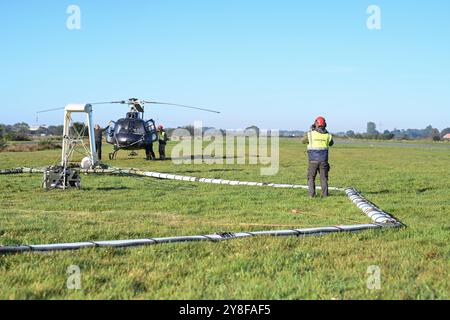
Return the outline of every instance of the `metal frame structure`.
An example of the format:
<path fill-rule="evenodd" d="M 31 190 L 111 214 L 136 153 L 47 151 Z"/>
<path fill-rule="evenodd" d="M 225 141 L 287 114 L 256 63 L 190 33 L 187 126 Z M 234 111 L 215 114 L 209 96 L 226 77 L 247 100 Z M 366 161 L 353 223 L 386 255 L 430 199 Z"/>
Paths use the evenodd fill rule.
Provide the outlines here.
<path fill-rule="evenodd" d="M 70 104 L 65 107 L 64 120 L 64 126 L 62 148 L 62 153 L 61 166 L 67 168 L 69 164 L 76 147 L 81 144 L 86 154 L 91 160 L 91 166 L 94 167 L 97 162 L 95 140 L 93 122 L 93 112 L 92 105 L 88 104 Z M 84 144 L 83 137 L 83 132 L 76 132 L 75 127 L 71 133 L 72 117 L 72 113 L 86 113 L 86 120 L 85 124 L 88 128 L 89 148 Z"/>

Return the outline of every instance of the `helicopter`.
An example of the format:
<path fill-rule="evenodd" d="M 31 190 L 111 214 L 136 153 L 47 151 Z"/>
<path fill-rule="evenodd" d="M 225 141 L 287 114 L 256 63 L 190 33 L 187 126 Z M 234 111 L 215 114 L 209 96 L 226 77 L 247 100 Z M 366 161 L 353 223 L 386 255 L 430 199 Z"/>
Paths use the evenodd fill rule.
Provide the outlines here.
<path fill-rule="evenodd" d="M 145 120 L 145 104 L 150 104 L 172 106 L 197 110 L 220 114 L 220 112 L 214 110 L 178 104 L 163 102 L 144 100 L 133 98 L 126 100 L 107 102 L 88 103 L 92 106 L 96 105 L 117 104 L 128 105 L 130 108 L 125 117 L 114 121 L 110 120 L 109 125 L 106 129 L 106 139 L 107 143 L 113 145 L 113 152 L 109 154 L 109 159 L 114 160 L 120 150 L 128 150 L 134 152 L 138 150 L 146 149 L 147 158 L 152 149 L 152 144 L 158 140 L 158 133 L 154 119 Z M 37 112 L 38 114 L 63 109 L 61 108 L 57 108 Z"/>
<path fill-rule="evenodd" d="M 185 105 L 154 101 L 142 100 L 135 98 L 131 98 L 127 100 L 101 103 L 95 103 L 98 104 L 118 104 L 129 105 L 130 109 L 126 116 L 116 121 L 111 121 L 106 131 L 106 141 L 113 146 L 113 152 L 109 154 L 109 159 L 114 160 L 120 150 L 127 150 L 132 151 L 145 149 L 147 156 L 149 156 L 151 145 L 158 140 L 158 135 L 156 125 L 154 119 L 145 120 L 144 115 L 145 110 L 144 105 L 147 104 L 153 104 L 173 106 L 198 110 L 214 113 L 220 113 L 219 111 L 189 106 Z"/>

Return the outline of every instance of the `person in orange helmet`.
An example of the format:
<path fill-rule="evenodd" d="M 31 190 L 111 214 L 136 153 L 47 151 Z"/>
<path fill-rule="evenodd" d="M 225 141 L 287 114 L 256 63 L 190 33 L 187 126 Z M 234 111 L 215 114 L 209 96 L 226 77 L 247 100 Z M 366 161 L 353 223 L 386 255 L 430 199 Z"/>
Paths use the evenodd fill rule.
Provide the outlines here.
<path fill-rule="evenodd" d="M 328 181 L 330 168 L 329 159 L 329 147 L 334 146 L 333 136 L 326 130 L 327 124 L 324 117 L 317 117 L 311 129 L 307 134 L 308 140 L 308 152 L 309 164 L 307 176 L 309 190 L 309 194 L 312 198 L 316 196 L 316 189 L 315 180 L 318 173 L 320 173 L 322 197 L 326 197 L 329 195 L 328 188 Z"/>

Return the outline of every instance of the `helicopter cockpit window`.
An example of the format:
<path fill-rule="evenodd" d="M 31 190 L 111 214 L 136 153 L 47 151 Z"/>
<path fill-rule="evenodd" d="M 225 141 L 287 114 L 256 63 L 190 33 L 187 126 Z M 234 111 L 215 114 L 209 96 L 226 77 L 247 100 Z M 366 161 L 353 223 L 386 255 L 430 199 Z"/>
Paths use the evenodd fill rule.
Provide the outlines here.
<path fill-rule="evenodd" d="M 149 132 L 157 131 L 156 130 L 156 128 L 154 122 L 151 120 L 146 122 L 146 126 Z"/>
<path fill-rule="evenodd" d="M 142 135 L 146 133 L 144 123 L 141 121 L 123 121 L 116 124 L 116 133 L 119 134 L 131 134 Z"/>
<path fill-rule="evenodd" d="M 115 132 L 119 134 L 126 133 L 128 133 L 128 122 L 118 122 L 115 129 L 117 130 Z"/>
<path fill-rule="evenodd" d="M 143 122 L 141 121 L 137 121 L 130 123 L 129 130 L 130 128 L 130 133 L 142 135 L 145 134 L 145 127 Z"/>
<path fill-rule="evenodd" d="M 106 130 L 107 137 L 108 136 L 113 136 L 113 135 L 115 132 L 116 123 L 113 121 L 111 121 L 108 126 Z"/>

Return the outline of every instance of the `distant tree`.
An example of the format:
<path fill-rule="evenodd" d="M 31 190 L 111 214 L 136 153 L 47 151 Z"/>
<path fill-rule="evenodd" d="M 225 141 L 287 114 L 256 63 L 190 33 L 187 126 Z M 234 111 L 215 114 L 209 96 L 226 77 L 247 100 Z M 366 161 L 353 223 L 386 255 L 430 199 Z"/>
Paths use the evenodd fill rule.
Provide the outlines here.
<path fill-rule="evenodd" d="M 0 131 L 1 131 L 0 135 L 0 139 L 4 140 L 13 141 L 27 141 L 31 139 L 28 136 L 29 132 L 29 128 L 28 124 L 24 123 L 17 123 L 12 126 L 10 125 L 1 125 Z"/>
<path fill-rule="evenodd" d="M 17 123 L 12 126 L 12 131 L 13 131 L 18 134 L 22 134 L 24 135 L 29 134 L 29 128 L 30 128 L 28 124 L 23 122 L 21 123 Z"/>
<path fill-rule="evenodd" d="M 433 138 L 433 134 L 435 133 L 433 128 L 432 125 L 430 125 L 426 127 L 422 132 L 421 137 L 426 138 Z"/>
<path fill-rule="evenodd" d="M 245 131 L 250 130 L 255 130 L 255 131 L 258 137 L 260 133 L 260 129 L 256 126 L 254 125 L 252 126 L 251 126 L 245 129 Z"/>
<path fill-rule="evenodd" d="M 3 138 L 4 136 L 5 130 L 5 126 L 1 124 L 0 125 L 0 151 L 1 151 L 5 148 L 6 148 L 7 143 L 6 142 Z"/>
<path fill-rule="evenodd" d="M 395 135 L 393 136 L 396 138 L 397 138 L 402 134 L 401 131 L 402 130 L 399 130 L 395 128 L 395 129 L 390 132 Z"/>
<path fill-rule="evenodd" d="M 8 125 L 3 125 L 3 129 L 4 131 L 3 135 L 5 138 L 6 134 L 7 134 L 12 131 L 12 126 Z"/>
<path fill-rule="evenodd" d="M 48 127 L 47 131 L 49 135 L 58 136 L 62 136 L 63 134 L 63 126 L 61 125 L 59 126 L 49 126 L 49 129 Z"/>
<path fill-rule="evenodd" d="M 384 140 L 391 140 L 395 137 L 394 133 L 392 133 L 387 130 L 385 130 L 383 134 L 382 136 L 381 134 L 381 138 Z"/>
<path fill-rule="evenodd" d="M 31 138 L 26 134 L 22 133 L 18 133 L 11 131 L 12 132 L 8 132 L 4 137 L 4 140 L 13 141 L 31 141 Z"/>
<path fill-rule="evenodd" d="M 410 137 L 406 134 L 404 134 L 398 137 L 400 138 L 398 139 L 403 140 L 410 140 Z"/>
<path fill-rule="evenodd" d="M 7 143 L 4 139 L 0 139 L 0 151 L 2 151 L 7 147 Z"/>
<path fill-rule="evenodd" d="M 346 132 L 346 136 L 350 138 L 354 138 L 355 136 L 355 132 L 352 130 L 350 130 Z"/>
<path fill-rule="evenodd" d="M 71 128 L 75 131 L 72 133 L 77 134 L 82 134 L 80 135 L 84 137 L 88 136 L 88 129 L 86 125 L 85 127 L 85 124 L 78 122 L 74 122 L 73 124 L 73 128 Z"/>
<path fill-rule="evenodd" d="M 378 131 L 376 129 L 376 124 L 373 122 L 368 122 L 367 125 L 367 134 L 372 135 L 377 135 L 378 133 Z"/>
<path fill-rule="evenodd" d="M 439 141 L 441 140 L 441 136 L 439 130 L 435 128 L 433 128 L 432 131 L 431 135 L 431 139 L 434 141 Z"/>

